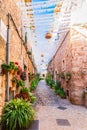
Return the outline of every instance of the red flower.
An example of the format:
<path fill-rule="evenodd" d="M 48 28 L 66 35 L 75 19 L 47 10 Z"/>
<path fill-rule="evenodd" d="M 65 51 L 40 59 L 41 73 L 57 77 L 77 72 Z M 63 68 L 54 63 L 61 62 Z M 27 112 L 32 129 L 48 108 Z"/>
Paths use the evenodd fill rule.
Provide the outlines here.
<path fill-rule="evenodd" d="M 18 65 L 18 62 L 15 62 L 16 65 Z"/>

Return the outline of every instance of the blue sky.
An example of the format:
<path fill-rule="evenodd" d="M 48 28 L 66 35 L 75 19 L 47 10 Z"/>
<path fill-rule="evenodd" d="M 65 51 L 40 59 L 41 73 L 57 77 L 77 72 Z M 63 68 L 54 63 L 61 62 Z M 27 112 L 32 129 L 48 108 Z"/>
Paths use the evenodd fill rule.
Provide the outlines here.
<path fill-rule="evenodd" d="M 42 71 L 46 69 L 46 66 L 52 57 L 54 53 L 55 49 L 55 47 L 56 47 L 54 43 L 49 43 L 49 39 L 48 41 L 45 37 L 46 33 L 50 31 L 50 26 L 53 21 L 54 21 L 53 15 L 54 13 L 54 7 L 57 5 L 53 3 L 53 5 L 51 4 L 50 6 L 49 4 L 47 8 L 42 6 L 42 7 L 39 8 L 35 8 L 34 11 L 34 19 L 36 28 L 35 32 L 36 32 L 37 39 L 37 43 L 36 47 L 33 43 L 32 48 L 33 52 L 36 65 L 37 65 L 39 71 Z M 48 0 L 33 0 L 33 2 L 41 2 L 46 1 Z M 45 19 L 46 15 L 48 15 L 48 14 L 52 14 L 50 18 L 49 15 L 47 18 L 47 22 Z M 43 10 L 45 11 L 43 12 L 39 12 L 39 13 L 36 11 L 40 10 L 38 11 Z M 44 54 L 44 57 L 41 57 L 41 54 Z M 41 21 L 37 19 L 41 18 L 42 19 Z M 51 10 L 51 11 L 49 10 L 50 8 Z M 44 60 L 44 62 L 41 61 Z M 51 20 L 52 22 L 50 22 Z"/>

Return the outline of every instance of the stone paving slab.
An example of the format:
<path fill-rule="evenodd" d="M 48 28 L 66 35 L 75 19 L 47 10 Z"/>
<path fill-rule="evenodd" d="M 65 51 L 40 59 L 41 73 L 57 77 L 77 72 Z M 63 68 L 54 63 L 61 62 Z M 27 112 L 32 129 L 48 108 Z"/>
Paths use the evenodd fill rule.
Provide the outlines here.
<path fill-rule="evenodd" d="M 68 120 L 66 119 L 56 119 L 58 125 L 63 126 L 70 126 L 70 124 Z"/>
<path fill-rule="evenodd" d="M 62 110 L 66 110 L 68 108 L 61 106 L 59 106 L 58 109 Z"/>
<path fill-rule="evenodd" d="M 35 120 L 32 124 L 30 128 L 28 129 L 31 130 L 39 130 L 39 120 Z"/>

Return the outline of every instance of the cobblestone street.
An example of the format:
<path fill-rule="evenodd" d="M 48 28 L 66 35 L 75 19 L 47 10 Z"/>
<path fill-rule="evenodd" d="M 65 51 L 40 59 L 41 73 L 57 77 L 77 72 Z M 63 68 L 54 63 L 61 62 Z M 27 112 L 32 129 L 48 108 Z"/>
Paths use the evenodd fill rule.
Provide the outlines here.
<path fill-rule="evenodd" d="M 51 90 L 49 86 L 48 87 L 43 79 L 42 81 L 40 81 L 37 89 L 35 93 L 36 97 L 37 95 L 38 100 L 36 104 L 37 118 L 38 121 L 39 119 L 39 130 L 87 130 L 87 109 L 85 107 L 73 105 L 66 99 L 62 99 L 53 92 L 53 90 Z"/>

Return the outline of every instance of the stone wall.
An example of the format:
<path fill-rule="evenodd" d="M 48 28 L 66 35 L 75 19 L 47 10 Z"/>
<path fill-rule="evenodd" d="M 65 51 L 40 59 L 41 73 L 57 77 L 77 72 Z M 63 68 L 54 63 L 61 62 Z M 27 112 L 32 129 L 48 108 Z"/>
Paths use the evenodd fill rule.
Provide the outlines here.
<path fill-rule="evenodd" d="M 51 66 L 54 62 L 54 80 L 61 80 L 62 85 L 67 93 L 67 95 L 70 101 L 75 104 L 83 105 L 84 103 L 83 92 L 85 87 L 86 89 L 87 85 L 87 38 L 83 35 L 77 31 L 73 29 L 71 31 L 66 34 L 64 38 L 61 42 L 60 46 L 59 46 L 57 51 L 52 60 L 51 64 L 48 65 Z M 65 75 L 67 71 L 71 72 L 72 75 L 71 80 L 67 81 L 66 79 L 60 78 L 61 72 L 65 73 L 63 74 Z"/>
<path fill-rule="evenodd" d="M 28 75 L 29 71 L 33 73 L 34 71 L 34 65 L 30 59 L 29 58 L 27 53 L 27 49 L 26 48 L 23 44 L 23 43 L 19 37 L 16 29 L 14 26 L 13 22 L 12 22 L 10 18 L 10 61 L 18 62 L 19 64 L 22 68 L 23 71 L 24 69 L 24 65 L 28 66 L 27 67 L 27 73 L 26 71 L 27 77 L 27 86 L 29 87 L 28 79 Z M 9 0 L 9 3 L 8 0 L 3 0 L 1 5 L 0 12 L 0 17 L 7 27 L 8 22 L 7 15 L 9 13 L 10 13 L 15 23 L 17 28 L 20 35 L 21 37 L 22 35 L 22 27 L 21 18 L 22 20 L 21 16 L 21 12 L 20 8 L 16 5 L 16 1 L 17 2 L 22 0 Z M 0 110 L 0 112 L 3 107 L 5 101 L 6 93 L 6 84 L 5 86 L 6 80 L 6 76 L 4 76 L 0 75 Z M 0 37 L 0 67 L 2 63 L 6 62 L 6 42 L 2 39 L 4 38 Z M 1 102 L 1 100 L 3 102 L 3 106 Z M 0 70 L 0 74 L 1 74 L 1 68 Z M 29 48 L 30 50 L 30 45 L 29 47 L 26 47 Z M 10 74 L 10 78 L 12 77 Z"/>
<path fill-rule="evenodd" d="M 84 100 L 83 95 L 84 88 L 86 88 L 87 86 L 87 37 L 82 34 L 74 29 L 73 28 L 71 32 L 71 36 L 72 52 L 72 75 L 73 73 L 72 78 L 72 83 L 70 91 L 70 98 L 73 103 L 80 104 L 84 104 Z"/>

